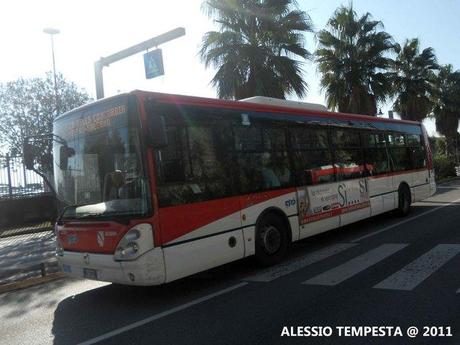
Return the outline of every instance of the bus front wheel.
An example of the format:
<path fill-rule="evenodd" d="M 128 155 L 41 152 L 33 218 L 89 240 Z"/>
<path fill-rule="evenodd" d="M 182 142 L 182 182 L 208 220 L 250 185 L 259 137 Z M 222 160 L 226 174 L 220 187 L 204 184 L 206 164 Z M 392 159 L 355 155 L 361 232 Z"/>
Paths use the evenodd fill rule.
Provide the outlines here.
<path fill-rule="evenodd" d="M 263 266 L 270 266 L 280 262 L 286 254 L 289 246 L 289 238 L 286 226 L 281 218 L 274 214 L 266 214 L 256 227 L 255 255 L 256 261 Z"/>

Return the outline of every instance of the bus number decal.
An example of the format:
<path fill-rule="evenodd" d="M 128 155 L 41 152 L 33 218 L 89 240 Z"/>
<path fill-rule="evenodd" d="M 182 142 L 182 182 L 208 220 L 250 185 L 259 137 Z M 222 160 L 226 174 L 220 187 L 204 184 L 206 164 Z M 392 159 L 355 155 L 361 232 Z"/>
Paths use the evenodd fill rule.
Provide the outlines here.
<path fill-rule="evenodd" d="M 285 206 L 288 207 L 294 206 L 296 204 L 296 200 L 294 199 L 290 199 L 285 201 Z"/>

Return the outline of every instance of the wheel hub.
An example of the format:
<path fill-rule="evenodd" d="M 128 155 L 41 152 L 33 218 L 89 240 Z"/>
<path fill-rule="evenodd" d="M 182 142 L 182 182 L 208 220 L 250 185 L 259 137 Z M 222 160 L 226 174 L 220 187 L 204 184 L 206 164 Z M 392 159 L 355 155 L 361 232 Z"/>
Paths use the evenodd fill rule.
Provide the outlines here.
<path fill-rule="evenodd" d="M 275 227 L 270 225 L 265 227 L 261 234 L 261 238 L 263 245 L 264 249 L 268 254 L 272 254 L 276 253 L 279 249 L 281 244 L 281 236 L 280 231 Z"/>

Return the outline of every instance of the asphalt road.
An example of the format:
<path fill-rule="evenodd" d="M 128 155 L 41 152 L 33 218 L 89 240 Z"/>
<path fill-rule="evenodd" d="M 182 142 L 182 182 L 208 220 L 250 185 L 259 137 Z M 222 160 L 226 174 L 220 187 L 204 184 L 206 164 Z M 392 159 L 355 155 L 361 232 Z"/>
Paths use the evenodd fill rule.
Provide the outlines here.
<path fill-rule="evenodd" d="M 413 344 L 460 344 L 460 180 L 439 186 L 437 195 L 427 200 L 413 205 L 411 216 L 400 219 L 391 214 L 386 214 L 302 241 L 294 245 L 285 263 L 262 271 L 249 258 L 160 287 L 134 288 L 96 282 L 67 279 L 15 292 L 0 295 L 0 344 L 76 344 L 80 343 L 121 344 Z M 365 326 L 396 327 L 384 329 L 385 336 L 358 335 L 370 329 Z M 309 330 L 326 333 L 321 336 L 304 336 L 312 326 L 324 327 Z M 408 337 L 407 332 L 412 325 L 420 331 L 414 338 Z"/>

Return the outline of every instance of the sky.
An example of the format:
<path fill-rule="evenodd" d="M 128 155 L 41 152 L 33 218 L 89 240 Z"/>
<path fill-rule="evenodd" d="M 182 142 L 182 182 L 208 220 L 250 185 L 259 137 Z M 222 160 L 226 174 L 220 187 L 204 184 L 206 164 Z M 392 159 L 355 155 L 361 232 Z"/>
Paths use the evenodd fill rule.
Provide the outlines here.
<path fill-rule="evenodd" d="M 162 77 L 146 80 L 142 52 L 104 68 L 104 83 L 106 96 L 137 89 L 197 96 L 216 97 L 216 93 L 210 84 L 214 71 L 204 67 L 197 55 L 203 34 L 215 28 L 211 19 L 206 16 L 201 8 L 201 0 L 180 0 L 157 1 L 132 0 L 128 1 L 106 0 L 39 0 L 3 0 L 1 4 L 0 43 L 2 50 L 0 57 L 0 83 L 14 80 L 20 77 L 40 77 L 52 69 L 52 62 L 50 36 L 42 32 L 45 27 L 59 28 L 60 32 L 55 37 L 56 70 L 85 89 L 95 99 L 94 62 L 99 59 L 177 27 L 184 27 L 187 35 L 162 45 L 165 73 Z M 422 48 L 433 46 L 440 64 L 452 64 L 455 69 L 460 69 L 460 20 L 460 0 L 384 0 L 353 0 L 353 6 L 359 15 L 369 11 L 375 20 L 382 20 L 386 31 L 402 44 L 406 38 L 419 37 Z M 323 29 L 334 11 L 342 4 L 347 5 L 350 1 L 324 0 L 298 0 L 298 7 L 309 14 L 317 31 Z M 304 77 L 309 86 L 309 93 L 302 101 L 325 104 L 324 96 L 319 89 L 319 75 L 313 62 L 306 62 Z M 306 47 L 311 53 L 317 48 L 313 34 L 306 34 Z M 431 120 L 426 125 L 431 135 L 436 131 Z M 381 107 L 385 114 L 391 107 L 391 103 Z"/>

